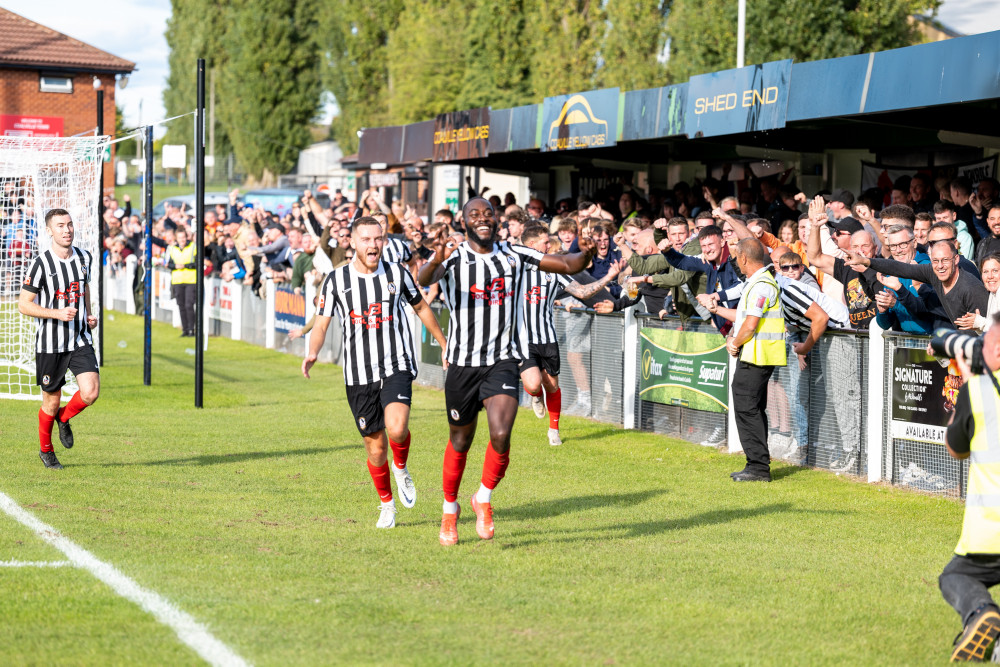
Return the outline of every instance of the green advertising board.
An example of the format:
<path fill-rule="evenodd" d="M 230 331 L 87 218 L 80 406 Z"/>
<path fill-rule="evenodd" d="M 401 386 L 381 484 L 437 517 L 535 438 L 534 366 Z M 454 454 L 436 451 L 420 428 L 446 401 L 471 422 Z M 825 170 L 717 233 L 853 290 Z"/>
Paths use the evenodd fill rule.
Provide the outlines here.
<path fill-rule="evenodd" d="M 724 412 L 728 410 L 728 380 L 729 356 L 725 347 L 725 339 L 719 334 L 648 328 L 642 328 L 640 332 L 640 396 L 642 400 L 669 405 L 678 405 L 704 411 Z"/>
<path fill-rule="evenodd" d="M 438 366 L 442 366 L 442 350 L 437 342 L 421 322 L 421 362 L 424 363 Z M 435 316 L 443 332 L 447 334 L 449 319 L 449 311 L 446 309 L 435 310 Z"/>

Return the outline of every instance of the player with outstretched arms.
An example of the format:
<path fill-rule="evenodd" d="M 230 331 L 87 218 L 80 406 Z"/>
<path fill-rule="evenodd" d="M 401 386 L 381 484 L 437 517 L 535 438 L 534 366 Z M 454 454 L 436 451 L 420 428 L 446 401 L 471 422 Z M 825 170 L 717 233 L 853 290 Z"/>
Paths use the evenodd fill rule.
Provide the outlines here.
<path fill-rule="evenodd" d="M 73 245 L 75 229 L 70 213 L 63 209 L 52 209 L 45 216 L 45 228 L 52 241 L 51 248 L 36 257 L 23 281 L 18 303 L 20 314 L 38 319 L 36 338 L 36 381 L 42 391 L 42 406 L 38 415 L 39 424 L 40 458 L 47 469 L 63 469 L 53 450 L 51 439 L 53 424 L 58 424 L 60 441 L 68 450 L 74 443 L 70 420 L 98 399 L 100 387 L 99 367 L 90 330 L 97 326 L 97 317 L 89 313 L 92 254 Z M 74 374 L 79 389 L 65 406 L 60 409 L 61 393 L 67 370 Z"/>
<path fill-rule="evenodd" d="M 316 361 L 333 315 L 338 313 L 343 324 L 344 354 L 344 374 L 349 404 L 368 456 L 368 468 L 381 501 L 378 528 L 394 528 L 396 510 L 390 482 L 390 466 L 397 483 L 397 492 L 404 507 L 414 507 L 417 491 L 406 465 L 410 445 L 409 418 L 412 382 L 417 372 L 411 332 L 405 307 L 409 304 L 443 349 L 446 342 L 442 331 L 405 264 L 386 262 L 382 257 L 385 237 L 379 222 L 374 217 L 361 217 L 352 224 L 351 243 L 356 255 L 352 261 L 328 274 L 321 287 L 317 314 L 309 345 L 309 352 L 302 364 L 303 375 L 309 379 L 309 371 Z M 392 450 L 392 466 L 388 460 L 388 448 Z"/>
<path fill-rule="evenodd" d="M 420 271 L 419 282 L 425 287 L 441 280 L 442 295 L 451 315 L 445 357 L 449 365 L 445 383 L 445 394 L 450 434 L 443 465 L 444 507 L 439 541 L 446 546 L 458 543 L 457 522 L 460 511 L 457 496 L 468 453 L 476 432 L 479 412 L 485 407 L 490 435 L 479 489 L 470 502 L 476 515 L 476 531 L 481 539 L 491 539 L 495 533 L 490 494 L 504 476 L 509 462 L 510 434 L 518 409 L 518 365 L 528 354 L 526 329 L 523 315 L 525 274 L 530 265 L 551 273 L 574 274 L 586 268 L 595 248 L 589 237 L 580 239 L 581 252 L 571 255 L 547 255 L 530 248 L 497 241 L 498 221 L 493 206 L 487 200 L 477 196 L 466 203 L 462 210 L 469 240 L 456 246 L 444 237 L 433 244 L 434 255 Z"/>

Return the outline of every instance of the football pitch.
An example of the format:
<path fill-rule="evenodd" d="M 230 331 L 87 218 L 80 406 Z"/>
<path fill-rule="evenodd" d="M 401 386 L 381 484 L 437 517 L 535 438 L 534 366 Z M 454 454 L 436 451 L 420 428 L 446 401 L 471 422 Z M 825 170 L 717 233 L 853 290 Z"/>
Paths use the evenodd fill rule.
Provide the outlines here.
<path fill-rule="evenodd" d="M 442 392 L 414 386 L 410 467 L 419 493 L 415 509 L 399 508 L 395 530 L 375 530 L 378 502 L 346 401 L 340 368 L 318 364 L 307 381 L 299 373 L 300 359 L 237 342 L 211 338 L 206 355 L 204 409 L 193 408 L 193 343 L 165 325 L 154 324 L 153 387 L 142 385 L 142 319 L 115 313 L 107 326 L 101 399 L 74 420 L 75 448 L 55 447 L 65 470 L 46 471 L 37 456 L 37 402 L 0 400 L 0 491 L 17 506 L 0 514 L 0 664 L 199 664 L 207 641 L 252 664 L 707 664 L 944 663 L 960 622 L 938 593 L 937 578 L 958 540 L 963 506 L 956 502 L 848 480 L 829 473 L 775 464 L 773 484 L 734 484 L 727 473 L 742 467 L 741 459 L 691 444 L 571 417 L 563 418 L 563 447 L 547 446 L 546 423 L 522 408 L 513 432 L 510 470 L 494 495 L 496 537 L 488 543 L 477 539 L 468 498 L 478 486 L 486 438 L 484 418 L 463 479 L 458 546 L 442 548 L 437 539 L 441 510 L 441 461 L 448 434 Z M 128 581 L 168 608 L 152 614 L 128 596 Z M 199 632 L 176 630 L 178 614 Z"/>

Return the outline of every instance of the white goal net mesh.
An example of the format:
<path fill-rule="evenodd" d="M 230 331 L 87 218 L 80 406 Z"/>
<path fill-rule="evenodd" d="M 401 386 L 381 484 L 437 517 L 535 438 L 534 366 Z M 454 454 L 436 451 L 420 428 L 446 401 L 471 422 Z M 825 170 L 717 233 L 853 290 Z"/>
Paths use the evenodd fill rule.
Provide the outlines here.
<path fill-rule="evenodd" d="M 40 390 L 35 383 L 35 342 L 36 320 L 19 314 L 17 304 L 21 281 L 37 254 L 48 249 L 50 240 L 44 229 L 44 217 L 47 211 L 58 208 L 68 210 L 75 224 L 75 245 L 89 251 L 93 257 L 90 312 L 96 314 L 98 292 L 97 277 L 101 255 L 98 251 L 98 208 L 100 169 L 104 150 L 108 143 L 108 137 L 35 138 L 0 136 L 0 398 L 40 398 Z M 71 383 L 63 390 L 70 393 L 76 389 Z M 103 332 L 94 330 L 95 344 Z"/>

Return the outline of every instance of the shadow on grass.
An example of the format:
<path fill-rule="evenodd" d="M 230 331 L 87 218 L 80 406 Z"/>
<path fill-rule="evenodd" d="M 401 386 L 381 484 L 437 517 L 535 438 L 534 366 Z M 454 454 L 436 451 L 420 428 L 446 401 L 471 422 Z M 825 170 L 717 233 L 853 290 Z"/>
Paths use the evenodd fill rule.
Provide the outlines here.
<path fill-rule="evenodd" d="M 549 501 L 524 504 L 503 510 L 503 516 L 521 520 L 534 519 L 556 516 L 572 512 L 579 512 L 602 507 L 635 505 L 668 492 L 664 489 L 652 489 L 650 490 L 619 494 L 591 495 L 554 499 Z"/>
<path fill-rule="evenodd" d="M 572 435 L 573 442 L 578 441 L 600 440 L 615 435 L 623 434 L 623 430 L 619 427 L 606 427 L 581 435 Z"/>
<path fill-rule="evenodd" d="M 505 545 L 505 548 L 519 548 L 542 543 L 567 543 L 599 540 L 604 541 L 610 538 L 632 538 L 648 536 L 700 527 L 750 520 L 770 515 L 787 513 L 822 514 L 848 514 L 844 511 L 834 510 L 798 509 L 791 503 L 778 503 L 752 508 L 724 508 L 698 513 L 691 516 L 625 524 L 616 524 L 600 527 L 579 528 L 562 532 L 564 537 L 530 538 Z"/>
<path fill-rule="evenodd" d="M 171 356 L 158 353 L 153 353 L 151 356 L 157 360 L 162 361 L 187 369 L 194 370 L 195 357 L 192 355 L 185 355 L 184 358 L 178 358 Z M 214 371 L 209 368 L 203 368 L 204 374 L 225 382 L 235 383 L 243 381 L 243 378 L 239 378 Z"/>
<path fill-rule="evenodd" d="M 798 473 L 806 469 L 807 468 L 798 467 L 790 464 L 779 468 L 772 468 L 771 471 L 772 481 L 777 481 Z"/>
<path fill-rule="evenodd" d="M 170 466 L 202 466 L 235 463 L 253 460 L 296 456 L 313 455 L 345 450 L 361 449 L 360 445 L 341 445 L 343 446 L 320 448 L 302 449 L 268 452 L 247 452 L 227 454 L 210 454 L 180 458 L 141 462 L 129 463 L 118 462 L 114 463 L 93 464 L 100 467 Z"/>

